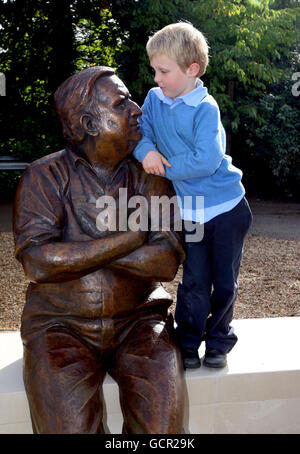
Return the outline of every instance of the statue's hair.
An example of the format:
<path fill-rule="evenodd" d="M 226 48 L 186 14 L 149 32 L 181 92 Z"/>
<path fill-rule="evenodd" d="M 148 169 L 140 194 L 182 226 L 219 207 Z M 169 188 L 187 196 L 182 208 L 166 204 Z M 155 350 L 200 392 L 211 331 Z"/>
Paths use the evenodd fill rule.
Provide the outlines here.
<path fill-rule="evenodd" d="M 209 58 L 208 53 L 209 48 L 206 39 L 203 34 L 190 23 L 186 22 L 180 22 L 176 23 L 170 24 L 155 33 L 149 39 L 146 46 L 147 53 L 150 60 L 154 55 L 163 54 L 174 60 L 184 71 L 193 63 L 195 62 L 199 64 L 200 68 L 198 75 L 200 77 L 205 73 L 208 63 Z"/>
<path fill-rule="evenodd" d="M 112 67 L 101 66 L 92 66 L 78 72 L 71 76 L 60 85 L 54 94 L 55 107 L 63 129 L 63 134 L 67 141 L 71 145 L 77 145 L 83 141 L 85 137 L 85 133 L 80 123 L 80 119 L 82 115 L 87 114 L 94 115 L 99 114 L 99 98 L 95 94 L 94 88 L 96 83 L 101 77 L 111 75 L 115 73 Z"/>

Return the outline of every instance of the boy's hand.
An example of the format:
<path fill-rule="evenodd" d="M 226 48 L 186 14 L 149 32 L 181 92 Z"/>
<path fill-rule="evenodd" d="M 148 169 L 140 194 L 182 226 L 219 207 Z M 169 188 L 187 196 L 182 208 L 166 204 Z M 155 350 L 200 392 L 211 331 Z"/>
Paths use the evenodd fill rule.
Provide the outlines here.
<path fill-rule="evenodd" d="M 145 157 L 142 163 L 144 169 L 146 173 L 148 173 L 156 175 L 160 175 L 164 176 L 165 172 L 164 165 L 171 167 L 171 165 L 167 159 L 161 154 L 158 151 L 154 150 L 150 150 Z"/>

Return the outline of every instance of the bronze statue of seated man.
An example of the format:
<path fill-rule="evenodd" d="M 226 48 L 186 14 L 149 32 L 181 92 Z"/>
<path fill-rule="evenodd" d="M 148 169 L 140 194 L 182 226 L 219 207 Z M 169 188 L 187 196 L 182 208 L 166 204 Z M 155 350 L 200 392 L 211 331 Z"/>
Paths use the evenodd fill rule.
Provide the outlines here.
<path fill-rule="evenodd" d="M 104 433 L 102 383 L 107 372 L 118 382 L 123 419 L 123 433 L 153 433 L 162 434 L 181 433 L 183 424 L 183 374 L 181 358 L 173 333 L 173 320 L 168 309 L 172 302 L 170 295 L 162 289 L 160 282 L 172 280 L 185 257 L 180 237 L 174 228 L 150 230 L 124 228 L 124 212 L 127 221 L 132 210 L 127 210 L 130 197 L 141 196 L 147 200 L 149 219 L 152 196 L 174 196 L 172 184 L 165 178 L 146 174 L 131 154 L 141 135 L 137 120 L 142 111 L 130 98 L 128 90 L 110 67 L 91 67 L 72 75 L 55 92 L 55 104 L 67 144 L 66 149 L 46 156 L 32 163 L 24 173 L 17 190 L 14 207 L 15 256 L 22 264 L 29 283 L 21 324 L 21 334 L 24 346 L 24 379 L 34 433 Z M 114 228 L 99 228 L 99 215 L 105 213 L 105 208 L 96 201 L 109 196 L 116 201 Z"/>

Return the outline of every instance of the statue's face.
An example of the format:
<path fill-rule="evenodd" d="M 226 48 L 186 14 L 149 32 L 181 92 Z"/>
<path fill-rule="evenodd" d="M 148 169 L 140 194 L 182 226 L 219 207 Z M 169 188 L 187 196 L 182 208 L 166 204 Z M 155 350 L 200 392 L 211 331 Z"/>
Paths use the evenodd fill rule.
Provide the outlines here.
<path fill-rule="evenodd" d="M 101 109 L 101 113 L 97 119 L 100 133 L 99 138 L 102 148 L 104 144 L 107 149 L 107 153 L 111 153 L 116 152 L 120 154 L 120 158 L 132 152 L 136 144 L 141 138 L 141 134 L 138 122 L 138 118 L 142 112 L 138 105 L 131 100 L 128 90 L 121 80 L 115 75 L 102 77 L 96 85 L 97 93 L 95 94 L 98 98 Z"/>

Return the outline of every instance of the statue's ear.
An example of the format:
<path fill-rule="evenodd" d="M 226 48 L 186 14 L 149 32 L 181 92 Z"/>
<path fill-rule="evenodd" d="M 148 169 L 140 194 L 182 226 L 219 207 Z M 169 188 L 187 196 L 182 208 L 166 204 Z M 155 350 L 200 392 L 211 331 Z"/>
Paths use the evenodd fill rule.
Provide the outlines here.
<path fill-rule="evenodd" d="M 99 126 L 99 122 L 96 121 L 92 116 L 88 114 L 83 114 L 80 119 L 80 123 L 84 131 L 88 134 L 92 136 L 98 136 L 100 133 Z"/>

